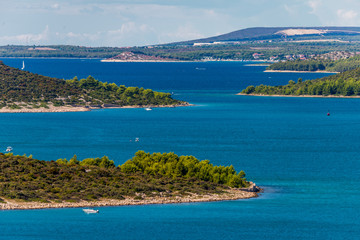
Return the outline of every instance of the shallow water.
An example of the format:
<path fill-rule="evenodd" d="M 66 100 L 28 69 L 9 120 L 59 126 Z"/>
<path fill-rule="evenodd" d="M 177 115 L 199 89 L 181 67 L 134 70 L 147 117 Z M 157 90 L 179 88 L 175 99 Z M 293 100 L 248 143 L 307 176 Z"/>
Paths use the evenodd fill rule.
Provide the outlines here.
<path fill-rule="evenodd" d="M 50 76 L 64 78 L 95 76 L 98 80 L 173 92 L 175 98 L 195 103 L 195 107 L 159 108 L 149 112 L 142 109 L 111 109 L 74 113 L 47 113 L 1 114 L 0 119 L 2 130 L 0 137 L 0 147 L 13 146 L 15 154 L 31 154 L 37 159 L 52 160 L 65 157 L 70 158 L 75 154 L 81 158 L 107 155 L 118 164 L 122 164 L 140 149 L 149 152 L 172 152 L 194 156 L 200 159 L 208 159 L 216 165 L 233 165 L 237 171 L 244 170 L 249 179 L 264 187 L 265 191 L 258 199 L 204 203 L 137 206 L 109 207 L 100 208 L 100 215 L 86 215 L 79 209 L 56 209 L 0 212 L 0 239 L 220 239 L 356 239 L 360 234 L 360 190 L 358 186 L 360 181 L 359 141 L 360 121 L 360 99 L 293 98 L 240 96 L 234 95 L 248 85 L 268 84 L 275 85 L 287 83 L 291 79 L 310 79 L 327 75 L 316 73 L 263 73 L 264 67 L 248 66 L 240 62 L 174 63 L 102 63 L 98 60 L 40 59 L 25 59 L 26 70 Z M 23 59 L 3 59 L 4 63 L 21 68 Z M 325 116 L 330 109 L 331 117 Z M 139 136 L 139 143 L 133 140 Z"/>

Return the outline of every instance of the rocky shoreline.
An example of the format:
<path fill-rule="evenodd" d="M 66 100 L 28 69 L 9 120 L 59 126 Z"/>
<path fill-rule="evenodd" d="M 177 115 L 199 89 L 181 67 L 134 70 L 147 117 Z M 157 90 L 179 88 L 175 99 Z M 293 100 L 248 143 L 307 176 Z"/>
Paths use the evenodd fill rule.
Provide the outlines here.
<path fill-rule="evenodd" d="M 28 202 L 16 200 L 4 199 L 3 198 L 4 202 L 0 202 L 0 210 L 27 210 L 36 209 L 59 208 L 70 208 L 93 207 L 114 206 L 137 205 L 162 204 L 187 203 L 198 202 L 204 202 L 219 201 L 232 200 L 245 199 L 257 197 L 261 189 L 255 184 L 251 182 L 250 187 L 246 188 L 237 189 L 233 188 L 226 190 L 221 194 L 205 194 L 207 195 L 190 194 L 186 196 L 164 197 L 148 197 L 141 199 L 134 199 L 133 197 L 129 197 L 122 200 L 112 199 L 104 199 L 96 201 L 63 202 L 58 203 L 56 202 L 49 202 L 45 203 L 41 202 Z"/>
<path fill-rule="evenodd" d="M 62 112 L 82 112 L 100 109 L 126 108 L 145 108 L 149 107 L 154 108 L 168 108 L 181 107 L 192 106 L 194 105 L 187 103 L 183 103 L 185 104 L 169 105 L 146 105 L 142 106 L 138 105 L 130 106 L 122 106 L 107 104 L 108 105 L 98 106 L 87 107 L 81 106 L 61 106 L 57 107 L 53 106 L 50 106 L 47 108 L 42 107 L 38 108 L 30 108 L 12 109 L 5 107 L 4 107 L 0 109 L 0 113 L 35 113 Z"/>
<path fill-rule="evenodd" d="M 303 71 L 287 70 L 266 70 L 263 72 L 271 72 L 286 73 L 338 73 L 340 72 L 324 71 L 319 70 L 315 71 Z"/>
<path fill-rule="evenodd" d="M 299 95 L 274 95 L 256 94 L 250 94 L 238 93 L 235 95 L 250 96 L 268 97 L 296 97 L 313 98 L 360 98 L 360 96 L 352 96 L 334 95 Z"/>

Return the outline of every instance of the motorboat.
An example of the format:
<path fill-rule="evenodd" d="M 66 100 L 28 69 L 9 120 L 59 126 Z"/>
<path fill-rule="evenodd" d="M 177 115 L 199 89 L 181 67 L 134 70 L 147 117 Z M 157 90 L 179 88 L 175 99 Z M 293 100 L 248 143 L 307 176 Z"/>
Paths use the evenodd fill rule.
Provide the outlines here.
<path fill-rule="evenodd" d="M 92 214 L 99 213 L 99 210 L 97 210 L 89 208 L 86 208 L 82 210 L 84 211 L 84 212 L 88 214 Z"/>

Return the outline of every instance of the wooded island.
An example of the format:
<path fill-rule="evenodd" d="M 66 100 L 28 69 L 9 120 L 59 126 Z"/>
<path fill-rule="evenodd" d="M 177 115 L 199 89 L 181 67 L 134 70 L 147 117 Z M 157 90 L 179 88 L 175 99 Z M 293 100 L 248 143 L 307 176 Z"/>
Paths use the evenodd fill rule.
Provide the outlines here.
<path fill-rule="evenodd" d="M 0 62 L 0 111 L 8 111 L 10 112 L 18 110 L 25 111 L 35 111 L 38 109 L 45 111 L 55 111 L 63 109 L 71 111 L 85 111 L 94 108 L 121 107 L 168 106 L 185 106 L 189 103 L 173 99 L 170 93 L 156 92 L 150 89 L 146 89 L 137 87 L 125 87 L 124 85 L 118 86 L 113 83 L 104 83 L 97 80 L 90 76 L 85 79 L 79 79 L 76 77 L 70 80 L 66 80 L 48 77 L 32 73 L 15 68 L 10 67 Z"/>
<path fill-rule="evenodd" d="M 240 93 L 244 95 L 272 95 L 295 96 L 326 96 L 349 97 L 356 97 L 360 96 L 360 68 L 359 68 L 334 75 L 325 77 L 319 79 L 303 81 L 300 77 L 297 82 L 290 80 L 288 84 L 283 86 L 269 86 L 265 85 L 253 86 L 249 86 Z"/>
<path fill-rule="evenodd" d="M 11 153 L 4 154 L 0 153 L 0 209 L 63 207 L 136 204 L 177 202 L 206 201 L 255 197 L 259 189 L 246 180 L 244 171 L 236 172 L 233 166 L 214 166 L 207 160 L 201 161 L 192 156 L 179 156 L 173 153 L 156 153 L 150 154 L 143 151 L 138 151 L 133 158 L 118 166 L 106 156 L 99 158 L 88 158 L 81 161 L 77 160 L 76 154 L 71 160 L 61 159 L 54 161 L 44 161 L 35 159 L 31 156 L 16 156 Z"/>

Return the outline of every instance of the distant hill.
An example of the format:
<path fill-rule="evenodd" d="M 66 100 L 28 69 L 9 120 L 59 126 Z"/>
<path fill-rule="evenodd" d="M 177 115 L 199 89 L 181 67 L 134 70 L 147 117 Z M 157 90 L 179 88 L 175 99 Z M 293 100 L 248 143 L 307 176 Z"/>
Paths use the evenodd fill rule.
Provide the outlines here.
<path fill-rule="evenodd" d="M 17 57 L 21 58 L 30 57 L 49 57 L 56 58 L 60 57 L 73 58 L 96 58 L 105 59 L 104 61 L 122 62 L 149 61 L 211 61 L 234 60 L 251 60 L 276 61 L 290 59 L 308 59 L 315 55 L 320 55 L 335 52 L 346 51 L 355 53 L 360 52 L 360 27 L 258 27 L 244 29 L 217 36 L 207 38 L 178 42 L 148 46 L 120 47 L 91 47 L 60 45 L 40 46 L 16 46 L 12 45 L 0 46 L 0 57 Z"/>
<path fill-rule="evenodd" d="M 9 109 L 30 109 L 67 106 L 78 107 L 110 107 L 133 106 L 140 106 L 179 105 L 187 104 L 184 102 L 172 99 L 171 94 L 153 91 L 149 89 L 134 87 L 117 86 L 114 82 L 110 84 L 101 82 L 90 76 L 85 79 L 77 79 L 77 77 L 71 80 L 58 79 L 35 74 L 5 65 L 0 60 L 0 109 L 4 108 Z"/>
<path fill-rule="evenodd" d="M 255 27 L 253 28 L 248 28 L 212 37 L 194 40 L 176 43 L 174 44 L 185 44 L 204 43 L 208 43 L 223 41 L 245 41 L 264 40 L 268 40 L 285 38 L 290 37 L 295 38 L 307 36 L 307 37 L 316 39 L 328 37 L 333 38 L 331 37 L 342 35 L 360 35 L 360 27 Z"/>

